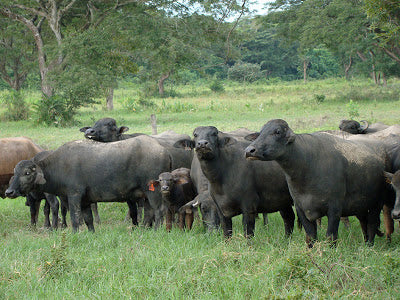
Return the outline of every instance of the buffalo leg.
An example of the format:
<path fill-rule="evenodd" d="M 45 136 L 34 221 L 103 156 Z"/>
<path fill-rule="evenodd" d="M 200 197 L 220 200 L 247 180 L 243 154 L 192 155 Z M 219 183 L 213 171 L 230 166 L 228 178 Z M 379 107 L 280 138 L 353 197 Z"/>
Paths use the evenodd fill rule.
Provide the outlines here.
<path fill-rule="evenodd" d="M 370 210 L 367 218 L 368 220 L 367 226 L 368 236 L 368 244 L 372 246 L 374 244 L 374 240 L 379 224 L 379 217 L 381 209 L 375 208 L 371 209 Z"/>
<path fill-rule="evenodd" d="M 249 238 L 254 236 L 255 223 L 255 219 L 256 215 L 254 214 L 244 213 L 243 216 L 243 221 L 244 233 L 245 237 Z"/>
<path fill-rule="evenodd" d="M 61 206 L 62 224 L 62 228 L 66 228 L 67 226 L 66 217 L 68 209 L 68 202 L 66 197 L 60 197 Z"/>
<path fill-rule="evenodd" d="M 143 222 L 146 227 L 151 227 L 154 221 L 154 212 L 152 208 L 147 200 L 146 199 L 143 203 Z"/>
<path fill-rule="evenodd" d="M 96 223 L 96 224 L 100 224 L 100 219 L 98 211 L 98 204 L 96 203 L 92 203 L 91 206 L 92 211 L 94 215 L 94 219 Z"/>
<path fill-rule="evenodd" d="M 51 227 L 50 222 L 50 205 L 47 201 L 47 200 L 46 198 L 45 204 L 43 209 L 45 218 L 44 225 L 45 228 L 49 228 Z"/>
<path fill-rule="evenodd" d="M 189 231 L 192 227 L 192 225 L 194 221 L 194 214 L 192 210 L 191 209 L 189 213 L 186 209 L 185 213 L 185 224 L 187 229 L 188 227 Z"/>
<path fill-rule="evenodd" d="M 387 241 L 390 242 L 391 240 L 391 236 L 394 231 L 394 222 L 391 216 L 391 209 L 389 206 L 385 205 L 383 207 L 384 225 L 385 225 L 386 237 Z"/>
<path fill-rule="evenodd" d="M 180 212 L 182 213 L 178 213 L 178 227 L 183 230 L 185 227 L 185 212 Z"/>
<path fill-rule="evenodd" d="M 331 210 L 329 211 L 328 212 L 328 226 L 326 234 L 327 237 L 331 242 L 336 243 L 336 242 L 338 235 L 338 231 L 340 220 L 340 213 L 336 210 Z"/>
<path fill-rule="evenodd" d="M 81 218 L 81 207 L 80 203 L 81 201 L 81 197 L 79 196 L 68 196 L 68 202 L 72 227 L 73 232 L 77 232 L 79 229 L 80 222 Z"/>
<path fill-rule="evenodd" d="M 171 209 L 171 208 L 168 207 L 166 211 L 166 230 L 169 231 L 170 231 L 172 227 L 173 217 L 173 213 Z"/>
<path fill-rule="evenodd" d="M 357 217 L 360 223 L 360 224 L 362 231 L 364 239 L 364 242 L 367 242 L 368 240 L 367 223 L 367 218 L 364 216 L 360 216 L 358 215 Z"/>
<path fill-rule="evenodd" d="M 57 229 L 58 227 L 58 218 L 59 206 L 59 202 L 56 196 L 49 194 L 45 194 L 46 202 L 50 207 L 51 208 L 52 216 L 52 227 L 53 229 Z M 45 214 L 46 216 L 46 213 Z"/>
<path fill-rule="evenodd" d="M 29 194 L 25 197 L 27 198 L 27 202 L 30 208 L 31 220 L 31 224 L 32 226 L 36 226 L 38 218 L 38 216 L 40 205 L 40 200 L 36 202 L 36 198 L 31 194 Z"/>
<path fill-rule="evenodd" d="M 89 231 L 93 232 L 95 231 L 93 223 L 93 216 L 92 212 L 91 205 L 86 205 L 88 206 L 82 207 L 82 213 L 85 223 L 87 226 Z"/>
<path fill-rule="evenodd" d="M 132 221 L 133 226 L 137 226 L 138 225 L 137 214 L 137 208 L 136 201 L 132 200 L 127 200 L 127 205 L 128 203 L 130 217 Z"/>
<path fill-rule="evenodd" d="M 288 236 L 289 236 L 292 234 L 294 226 L 295 219 L 295 215 L 292 208 L 291 207 L 287 208 L 287 209 L 279 211 L 284 222 L 285 231 L 285 235 Z"/>
<path fill-rule="evenodd" d="M 223 231 L 225 238 L 230 238 L 232 235 L 232 219 L 227 217 L 224 217 L 224 215 L 221 219 L 222 221 L 222 225 Z"/>
<path fill-rule="evenodd" d="M 268 214 L 267 213 L 263 213 L 263 223 L 265 226 L 268 225 Z"/>
<path fill-rule="evenodd" d="M 296 206 L 296 209 L 297 215 L 306 233 L 306 242 L 309 248 L 312 248 L 314 243 L 317 238 L 317 222 L 308 220 L 303 211 Z"/>

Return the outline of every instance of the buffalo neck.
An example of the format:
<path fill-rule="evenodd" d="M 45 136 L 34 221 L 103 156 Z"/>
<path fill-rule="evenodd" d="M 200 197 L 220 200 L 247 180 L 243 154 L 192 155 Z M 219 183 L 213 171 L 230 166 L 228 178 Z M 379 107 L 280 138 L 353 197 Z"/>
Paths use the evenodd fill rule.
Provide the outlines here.
<path fill-rule="evenodd" d="M 199 156 L 198 159 L 200 163 L 201 169 L 206 177 L 210 183 L 214 183 L 219 182 L 222 175 L 223 175 L 222 172 L 220 155 L 218 155 L 211 159 L 201 159 Z"/>
<path fill-rule="evenodd" d="M 312 137 L 308 134 L 300 134 L 295 136 L 297 137 L 294 142 L 286 146 L 287 148 L 284 154 L 277 158 L 276 161 L 284 171 L 287 176 L 292 180 L 296 181 L 298 179 L 303 178 L 307 170 L 313 159 L 313 149 L 309 145 L 309 141 Z"/>

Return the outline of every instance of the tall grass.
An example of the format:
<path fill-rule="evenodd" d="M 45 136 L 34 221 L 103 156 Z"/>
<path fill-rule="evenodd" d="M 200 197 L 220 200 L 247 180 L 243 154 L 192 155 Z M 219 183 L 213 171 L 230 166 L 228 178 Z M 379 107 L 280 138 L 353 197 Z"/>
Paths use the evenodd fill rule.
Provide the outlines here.
<path fill-rule="evenodd" d="M 311 251 L 305 247 L 304 232 L 295 230 L 291 238 L 285 238 L 282 219 L 279 214 L 270 214 L 268 226 L 263 226 L 261 220 L 257 220 L 255 237 L 249 240 L 243 237 L 241 217 L 234 217 L 234 236 L 226 242 L 220 232 L 206 233 L 198 219 L 192 231 L 184 231 L 174 228 L 168 234 L 164 228 L 156 230 L 139 227 L 132 229 L 130 224 L 123 221 L 127 210 L 126 204 L 106 203 L 98 205 L 102 221 L 93 235 L 83 226 L 78 234 L 72 234 L 71 229 L 54 231 L 29 227 L 29 209 L 25 207 L 23 198 L 0 200 L 0 299 L 36 299 L 51 298 L 81 299 L 85 298 L 146 299 L 230 299 L 373 298 L 378 299 L 397 298 L 400 287 L 400 235 L 397 226 L 390 245 L 382 238 L 377 238 L 374 247 L 365 246 L 357 219 L 352 218 L 349 231 L 340 225 L 338 246 L 332 249 L 325 241 L 326 218 L 319 230 L 319 241 Z M 400 123 L 400 82 L 392 80 L 387 88 L 377 87 L 365 81 L 326 80 L 309 82 L 306 86 L 300 82 L 241 85 L 224 82 L 224 92 L 213 93 L 207 85 L 178 87 L 180 97 L 144 99 L 154 102 L 155 106 L 128 111 L 122 105 L 124 99 L 137 97 L 140 86 L 117 90 L 115 94 L 115 111 L 105 111 L 102 104 L 81 109 L 76 117 L 77 125 L 67 128 L 39 127 L 30 121 L 1 122 L 0 136 L 27 136 L 48 149 L 53 149 L 70 140 L 83 138 L 79 128 L 93 124 L 97 119 L 108 116 L 115 118 L 119 125 L 130 126 L 130 132 L 152 133 L 149 119 L 150 113 L 156 113 L 160 132 L 169 129 L 190 134 L 197 125 L 213 125 L 222 130 L 231 130 L 242 126 L 257 131 L 270 118 L 284 118 L 296 132 L 336 128 L 340 120 L 349 117 L 349 100 L 355 102 L 360 119 L 391 124 Z M 27 102 L 36 101 L 38 95 L 32 93 Z M 38 224 L 43 224 L 45 218 L 40 214 Z"/>

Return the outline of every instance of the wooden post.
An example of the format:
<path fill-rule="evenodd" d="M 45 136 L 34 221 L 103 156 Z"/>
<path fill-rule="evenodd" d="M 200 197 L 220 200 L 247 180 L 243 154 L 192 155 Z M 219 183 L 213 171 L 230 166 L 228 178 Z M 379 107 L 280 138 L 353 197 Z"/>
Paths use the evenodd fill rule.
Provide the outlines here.
<path fill-rule="evenodd" d="M 155 114 L 151 114 L 150 118 L 151 122 L 152 130 L 152 135 L 156 135 L 157 133 L 157 129 L 156 118 Z"/>

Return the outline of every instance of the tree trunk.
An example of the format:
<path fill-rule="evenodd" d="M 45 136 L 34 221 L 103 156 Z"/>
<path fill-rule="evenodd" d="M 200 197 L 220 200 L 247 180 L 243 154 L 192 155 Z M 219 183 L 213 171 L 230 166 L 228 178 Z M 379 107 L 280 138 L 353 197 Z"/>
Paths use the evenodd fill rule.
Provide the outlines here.
<path fill-rule="evenodd" d="M 307 74 L 308 62 L 309 61 L 305 60 L 303 62 L 303 75 L 304 83 L 308 82 L 307 81 Z"/>
<path fill-rule="evenodd" d="M 111 111 L 114 108 L 113 103 L 114 88 L 112 87 L 111 87 L 106 90 L 107 93 L 106 98 L 106 102 L 107 110 Z"/>
<path fill-rule="evenodd" d="M 165 80 L 169 78 L 170 74 L 170 72 L 167 73 L 162 75 L 158 82 L 158 88 L 160 97 L 161 96 L 163 96 L 165 91 L 164 88 L 164 84 Z"/>
<path fill-rule="evenodd" d="M 155 114 L 151 114 L 150 118 L 151 122 L 152 130 L 152 135 L 157 135 L 157 131 L 156 116 Z"/>
<path fill-rule="evenodd" d="M 344 63 L 345 71 L 345 76 L 346 80 L 349 80 L 349 71 L 352 65 L 352 58 L 350 54 L 349 58 L 349 62 L 348 64 Z"/>
<path fill-rule="evenodd" d="M 383 71 L 382 74 L 383 86 L 387 87 L 385 86 L 387 86 L 387 80 L 385 75 Z"/>

